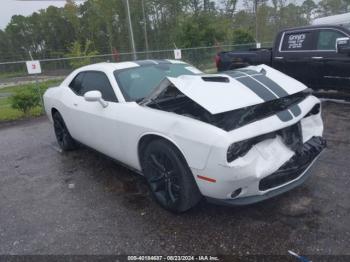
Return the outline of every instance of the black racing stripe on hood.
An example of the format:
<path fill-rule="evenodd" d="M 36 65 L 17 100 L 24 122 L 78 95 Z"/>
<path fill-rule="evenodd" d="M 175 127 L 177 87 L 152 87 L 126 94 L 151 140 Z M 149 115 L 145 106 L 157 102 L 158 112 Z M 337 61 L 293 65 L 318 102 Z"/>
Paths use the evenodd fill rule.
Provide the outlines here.
<path fill-rule="evenodd" d="M 242 69 L 236 70 L 237 72 L 241 72 L 245 74 L 250 75 L 261 74 L 260 72 L 249 69 L 244 69 L 240 68 Z"/>
<path fill-rule="evenodd" d="M 252 77 L 260 82 L 264 85 L 266 86 L 274 93 L 279 97 L 284 97 L 289 95 L 284 89 L 275 82 L 269 78 L 264 75 L 253 75 L 255 76 L 250 76 Z"/>
<path fill-rule="evenodd" d="M 264 75 L 253 75 L 255 76 L 250 76 L 252 77 L 266 86 L 274 93 L 281 98 L 289 95 L 282 87 L 272 80 Z M 299 106 L 297 105 L 295 105 L 290 109 L 295 117 L 301 114 L 301 110 Z"/>
<path fill-rule="evenodd" d="M 247 72 L 231 71 L 233 72 L 224 72 L 228 75 L 241 83 L 252 91 L 262 99 L 266 102 L 277 99 L 281 98 L 276 94 L 272 93 L 269 89 L 264 86 L 265 85 L 262 81 L 258 82 L 258 79 L 256 79 L 252 76 L 245 76 L 243 75 Z M 280 121 L 286 122 L 293 119 L 293 117 L 291 113 L 287 110 L 275 114 L 279 117 Z M 300 115 L 301 111 L 298 105 L 294 106 L 292 111 L 294 116 Z M 289 95 L 287 92 L 283 90 L 285 92 L 283 96 L 284 97 Z M 264 79 L 264 82 L 272 82 L 276 85 L 278 85 L 269 79 L 271 81 L 265 81 Z M 257 75 L 259 76 L 267 78 L 267 77 L 261 74 L 262 75 Z M 248 71 L 255 72 L 256 75 L 258 73 L 257 72 L 250 70 Z M 240 73 L 239 77 L 236 73 Z M 278 94 L 282 94 L 281 90 Z M 297 114 L 299 110 L 300 110 L 300 114 Z M 281 87 L 278 88 L 282 89 Z"/>
<path fill-rule="evenodd" d="M 262 85 L 258 82 L 253 79 L 253 78 L 247 76 L 245 77 L 236 78 L 237 82 L 238 81 L 255 93 L 257 95 L 263 100 L 266 102 L 271 100 L 278 99 L 279 97 L 275 95 L 264 86 Z"/>
<path fill-rule="evenodd" d="M 244 77 L 236 78 L 236 80 L 240 82 L 251 90 L 262 99 L 266 102 L 268 101 L 275 100 L 279 98 L 264 86 L 251 77 L 247 76 L 248 77 Z M 293 119 L 293 117 L 289 111 L 287 110 L 286 110 L 281 112 L 277 113 L 277 115 L 281 121 L 286 122 L 292 119 Z"/>
<path fill-rule="evenodd" d="M 248 87 L 260 97 L 266 101 L 271 100 L 271 95 L 264 95 L 268 93 L 260 90 L 263 87 L 269 91 L 271 90 L 274 97 L 273 99 L 285 97 L 290 96 L 282 87 L 272 80 L 265 75 L 253 70 L 245 69 L 241 69 L 239 70 L 230 71 L 224 72 L 238 81 L 239 81 Z M 293 105 L 290 109 L 294 117 L 300 116 L 301 112 L 299 105 Z M 253 81 L 245 80 L 243 79 L 252 78 L 258 82 L 260 91 L 256 92 L 259 89 L 255 88 L 251 89 Z M 278 116 L 283 122 L 286 119 L 290 119 L 291 116 L 286 116 L 288 115 L 284 113 Z M 245 75 L 247 77 L 241 77 Z"/>

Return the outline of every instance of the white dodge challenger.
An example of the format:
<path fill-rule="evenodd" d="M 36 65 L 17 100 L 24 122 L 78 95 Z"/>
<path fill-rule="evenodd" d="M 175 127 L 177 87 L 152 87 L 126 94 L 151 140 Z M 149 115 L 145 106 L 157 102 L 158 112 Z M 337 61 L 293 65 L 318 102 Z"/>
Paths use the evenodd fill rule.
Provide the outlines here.
<path fill-rule="evenodd" d="M 48 89 L 44 95 L 45 110 L 53 124 L 58 143 L 64 151 L 75 149 L 78 144 L 83 144 L 108 156 L 144 175 L 155 199 L 163 207 L 174 212 L 183 212 L 194 206 L 203 196 L 210 200 L 231 205 L 243 205 L 258 202 L 285 192 L 303 183 L 310 173 L 310 169 L 326 145 L 326 141 L 322 138 L 323 130 L 320 101 L 309 93 L 306 86 L 294 79 L 265 65 L 253 66 L 217 74 L 205 74 L 192 66 L 181 61 L 163 60 L 145 60 L 132 62 L 94 64 L 77 69 L 66 78 L 59 86 Z"/>

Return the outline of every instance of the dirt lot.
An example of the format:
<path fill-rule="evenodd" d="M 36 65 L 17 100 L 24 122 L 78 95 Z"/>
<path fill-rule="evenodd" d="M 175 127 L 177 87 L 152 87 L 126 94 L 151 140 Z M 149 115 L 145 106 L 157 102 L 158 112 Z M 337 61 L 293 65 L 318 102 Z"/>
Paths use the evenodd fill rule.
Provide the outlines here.
<path fill-rule="evenodd" d="M 157 206 L 149 195 L 143 178 L 98 154 L 87 149 L 82 149 L 64 155 L 58 151 L 51 124 L 44 118 L 0 128 L 0 254 L 284 254 L 289 250 L 304 254 L 350 254 L 350 134 L 350 104 L 324 103 L 325 134 L 328 141 L 328 148 L 315 166 L 313 176 L 302 186 L 279 197 L 251 206 L 230 208 L 212 205 L 202 201 L 198 207 L 182 215 L 171 214 Z"/>

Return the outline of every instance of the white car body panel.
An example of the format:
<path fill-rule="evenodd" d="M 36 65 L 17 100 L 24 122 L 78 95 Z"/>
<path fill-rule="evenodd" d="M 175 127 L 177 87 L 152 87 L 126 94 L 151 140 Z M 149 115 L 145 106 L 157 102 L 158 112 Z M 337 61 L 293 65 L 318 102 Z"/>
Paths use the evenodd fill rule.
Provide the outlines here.
<path fill-rule="evenodd" d="M 177 78 L 168 78 L 180 91 L 209 111 L 210 113 L 215 114 L 237 109 L 265 102 L 251 90 L 235 79 L 231 77 L 229 83 L 216 82 L 214 86 L 213 82 L 206 82 L 202 80 L 202 77 L 211 77 L 212 75 L 189 76 L 185 75 Z M 266 75 L 273 79 L 280 79 L 282 84 L 280 84 L 290 95 L 301 91 L 307 88 L 307 87 L 298 81 L 266 65 L 262 65 L 258 66 L 251 66 L 246 68 L 260 72 L 262 69 L 266 70 Z M 228 75 L 219 74 L 214 75 L 228 78 Z"/>
<path fill-rule="evenodd" d="M 290 150 L 287 146 L 282 143 L 280 137 L 263 141 L 257 144 L 243 157 L 239 158 L 231 163 L 227 163 L 215 164 L 222 160 L 220 154 L 222 151 L 222 146 L 215 146 L 212 150 L 205 170 L 192 169 L 193 174 L 204 176 L 209 176 L 214 173 L 218 181 L 214 184 L 209 184 L 202 180 L 196 179 L 202 194 L 217 199 L 227 199 L 234 189 L 243 188 L 242 196 L 246 197 L 250 196 L 266 194 L 268 191 L 259 191 L 258 186 L 259 180 L 273 173 L 294 155 L 294 152 Z M 318 136 L 323 133 L 323 124 L 320 115 L 307 118 L 302 120 L 302 124 L 303 138 L 304 142 L 314 136 Z M 212 190 L 214 186 L 217 190 Z"/>
<path fill-rule="evenodd" d="M 104 63 L 87 66 L 76 70 L 64 80 L 60 86 L 48 89 L 44 96 L 45 110 L 50 120 L 52 120 L 52 109 L 58 110 L 63 117 L 69 131 L 74 139 L 141 172 L 138 150 L 140 140 L 147 135 L 155 135 L 165 138 L 174 144 L 183 155 L 193 174 L 201 193 L 205 196 L 218 199 L 229 199 L 232 192 L 238 188 L 242 188 L 242 192 L 239 197 L 244 197 L 262 195 L 267 192 L 259 190 L 258 185 L 260 179 L 269 175 L 277 170 L 294 155 L 293 151 L 285 145 L 279 136 L 273 139 L 268 139 L 258 143 L 252 147 L 246 155 L 228 163 L 227 158 L 227 150 L 231 144 L 288 127 L 296 123 L 301 122 L 304 143 L 314 136 L 323 136 L 323 125 L 320 113 L 305 118 L 306 114 L 316 105 L 321 102 L 315 97 L 309 96 L 297 105 L 301 108 L 301 114 L 288 121 L 283 121 L 274 115 L 250 123 L 231 131 L 226 131 L 213 125 L 186 116 L 154 109 L 134 102 L 126 102 L 113 75 L 114 70 L 136 67 L 140 65 L 133 62 L 124 63 Z M 164 86 L 169 81 L 184 94 L 210 112 L 214 114 L 249 106 L 263 103 L 264 101 L 241 83 L 231 77 L 229 83 L 221 83 L 205 82 L 200 79 L 202 76 L 181 76 L 177 78 L 169 78 L 163 81 Z M 98 103 L 85 101 L 84 97 L 76 95 L 68 86 L 75 76 L 80 72 L 89 70 L 100 71 L 107 75 L 118 99 L 118 103 L 109 102 L 108 106 L 104 108 Z M 303 84 L 265 65 L 261 65 L 247 68 L 257 71 L 265 70 L 267 76 L 279 82 L 285 91 L 290 95 L 299 92 L 307 88 Z M 211 183 L 201 179 L 197 176 L 213 177 L 217 182 Z M 171 64 L 184 62 L 168 60 Z M 227 75 L 219 74 L 217 76 L 227 77 Z"/>

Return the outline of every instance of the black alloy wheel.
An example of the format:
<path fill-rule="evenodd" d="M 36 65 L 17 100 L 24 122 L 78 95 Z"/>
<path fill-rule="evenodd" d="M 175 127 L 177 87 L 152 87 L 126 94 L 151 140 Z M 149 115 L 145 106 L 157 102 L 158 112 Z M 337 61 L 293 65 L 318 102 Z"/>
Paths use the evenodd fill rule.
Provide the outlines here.
<path fill-rule="evenodd" d="M 53 121 L 54 129 L 57 141 L 60 147 L 63 151 L 68 151 L 73 150 L 77 148 L 77 144 L 76 142 L 71 136 L 60 113 L 59 112 L 55 112 L 54 114 L 53 112 Z"/>
<path fill-rule="evenodd" d="M 144 153 L 142 164 L 143 170 L 151 191 L 154 197 L 159 204 L 166 209 L 175 212 L 184 212 L 197 204 L 201 197 L 201 195 L 194 180 L 193 176 L 186 162 L 180 152 L 173 145 L 166 141 L 159 139 L 151 142 L 147 147 Z"/>

